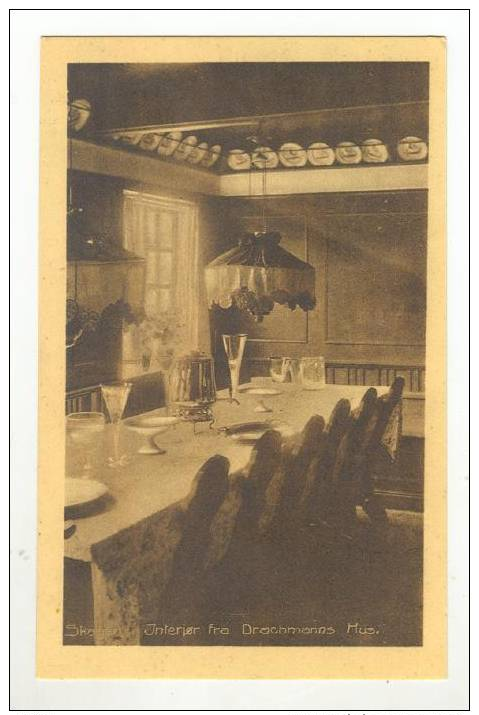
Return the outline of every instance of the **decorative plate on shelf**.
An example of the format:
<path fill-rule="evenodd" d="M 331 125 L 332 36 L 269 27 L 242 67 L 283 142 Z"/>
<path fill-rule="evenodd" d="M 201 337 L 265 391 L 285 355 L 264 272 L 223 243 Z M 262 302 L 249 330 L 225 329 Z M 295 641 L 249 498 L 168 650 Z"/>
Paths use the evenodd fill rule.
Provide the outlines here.
<path fill-rule="evenodd" d="M 371 139 L 366 140 L 361 144 L 362 158 L 365 163 L 385 163 L 389 157 L 388 147 L 380 140 L 371 138 Z"/>
<path fill-rule="evenodd" d="M 218 144 L 217 144 L 210 147 L 203 159 L 201 160 L 200 165 L 205 168 L 210 168 L 216 163 L 220 156 L 222 147 Z"/>
<path fill-rule="evenodd" d="M 252 163 L 256 168 L 261 169 L 273 169 L 278 166 L 279 160 L 277 153 L 273 149 L 269 147 L 260 147 L 253 152 L 252 159 Z"/>
<path fill-rule="evenodd" d="M 173 131 L 163 136 L 162 136 L 158 144 L 157 153 L 162 156 L 171 156 L 175 152 L 179 145 L 182 139 L 183 135 L 181 131 Z"/>
<path fill-rule="evenodd" d="M 308 146 L 307 157 L 311 165 L 316 166 L 331 166 L 335 161 L 335 152 L 329 145 L 323 142 L 314 142 Z"/>
<path fill-rule="evenodd" d="M 189 163 L 195 165 L 200 163 L 206 155 L 208 150 L 208 144 L 205 142 L 201 142 L 201 143 L 193 147 L 190 153 L 187 155 L 186 160 Z"/>
<path fill-rule="evenodd" d="M 307 159 L 307 154 L 305 149 L 301 145 L 294 142 L 286 142 L 279 148 L 279 159 L 284 167 L 301 167 L 305 166 Z"/>
<path fill-rule="evenodd" d="M 241 149 L 234 149 L 229 152 L 227 160 L 228 166 L 233 170 L 246 170 L 250 169 L 251 165 L 251 158 L 248 153 Z"/>
<path fill-rule="evenodd" d="M 190 135 L 183 140 L 179 145 L 173 155 L 173 158 L 179 161 L 185 161 L 190 153 L 191 153 L 194 147 L 198 144 L 198 140 L 196 136 Z"/>
<path fill-rule="evenodd" d="M 161 139 L 161 134 L 153 132 L 143 134 L 139 142 L 138 146 L 142 149 L 148 151 L 153 151 L 157 150 L 159 143 Z"/>
<path fill-rule="evenodd" d="M 347 141 L 338 144 L 335 151 L 336 158 L 340 164 L 348 165 L 361 163 L 362 157 L 362 153 L 360 147 L 353 142 Z"/>
<path fill-rule="evenodd" d="M 405 137 L 398 142 L 397 151 L 400 159 L 404 161 L 417 161 L 424 160 L 428 154 L 428 147 L 426 142 L 420 138 L 411 136 L 412 137 Z"/>

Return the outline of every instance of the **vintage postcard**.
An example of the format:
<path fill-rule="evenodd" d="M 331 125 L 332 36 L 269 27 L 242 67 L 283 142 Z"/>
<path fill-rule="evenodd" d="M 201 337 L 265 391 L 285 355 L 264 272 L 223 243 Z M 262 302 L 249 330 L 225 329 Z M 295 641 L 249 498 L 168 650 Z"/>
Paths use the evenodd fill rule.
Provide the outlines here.
<path fill-rule="evenodd" d="M 42 40 L 41 80 L 39 517 L 37 674 L 46 678 L 250 678 L 428 679 L 446 677 L 445 316 L 445 45 L 443 38 L 241 37 L 49 37 Z"/>

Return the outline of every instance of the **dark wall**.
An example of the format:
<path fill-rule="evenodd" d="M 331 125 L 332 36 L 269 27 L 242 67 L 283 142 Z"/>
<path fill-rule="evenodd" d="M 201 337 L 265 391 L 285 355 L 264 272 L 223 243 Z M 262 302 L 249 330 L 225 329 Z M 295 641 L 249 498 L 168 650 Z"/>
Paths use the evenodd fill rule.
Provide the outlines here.
<path fill-rule="evenodd" d="M 267 200 L 266 211 L 270 226 L 282 230 L 284 247 L 313 264 L 316 270 L 317 308 L 307 316 L 298 309 L 292 313 L 286 308 L 276 308 L 261 326 L 247 320 L 241 327 L 253 338 L 248 340 L 246 357 L 253 365 L 272 355 L 292 355 L 323 354 L 330 365 L 361 366 L 382 366 L 418 368 L 416 391 L 421 389 L 425 352 L 427 197 L 425 190 L 360 194 L 317 195 L 276 197 Z M 239 230 L 245 226 L 251 229 L 262 214 L 262 199 L 224 199 L 221 210 L 221 235 L 218 253 L 232 245 Z M 370 379 L 379 382 L 380 375 Z"/>

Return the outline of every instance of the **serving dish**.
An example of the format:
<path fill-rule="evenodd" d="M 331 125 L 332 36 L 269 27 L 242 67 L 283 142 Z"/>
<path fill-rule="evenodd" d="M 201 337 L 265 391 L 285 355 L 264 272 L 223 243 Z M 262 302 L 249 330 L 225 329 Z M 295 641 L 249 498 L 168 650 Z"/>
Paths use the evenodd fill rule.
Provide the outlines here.
<path fill-rule="evenodd" d="M 145 437 L 146 441 L 138 450 L 138 454 L 151 455 L 164 454 L 165 450 L 158 446 L 155 441 L 157 436 L 179 422 L 179 418 L 175 416 L 157 415 L 140 415 L 125 419 L 122 424 L 132 431 Z"/>
<path fill-rule="evenodd" d="M 278 395 L 282 393 L 282 391 L 275 388 L 249 386 L 251 387 L 246 387 L 242 389 L 240 387 L 240 392 L 249 394 L 257 396 L 262 396 L 264 397 L 269 396 L 273 396 Z"/>

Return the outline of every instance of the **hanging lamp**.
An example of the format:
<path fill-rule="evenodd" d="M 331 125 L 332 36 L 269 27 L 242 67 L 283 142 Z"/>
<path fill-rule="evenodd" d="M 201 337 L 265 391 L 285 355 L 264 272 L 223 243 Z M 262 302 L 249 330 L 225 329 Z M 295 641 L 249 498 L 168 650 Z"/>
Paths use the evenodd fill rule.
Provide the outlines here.
<path fill-rule="evenodd" d="M 219 307 L 225 309 L 235 306 L 240 309 L 249 312 L 258 323 L 273 310 L 275 303 L 288 306 L 292 310 L 298 307 L 305 311 L 311 311 L 316 305 L 315 292 L 315 268 L 286 250 L 280 245 L 281 235 L 279 231 L 267 230 L 266 205 L 266 178 L 269 148 L 264 146 L 266 142 L 261 140 L 262 147 L 255 152 L 264 154 L 263 171 L 263 184 L 262 231 L 240 234 L 235 247 L 218 256 L 205 267 L 205 274 L 207 298 L 210 308 Z M 249 137 L 250 141 L 255 145 L 261 144 L 257 137 Z"/>

